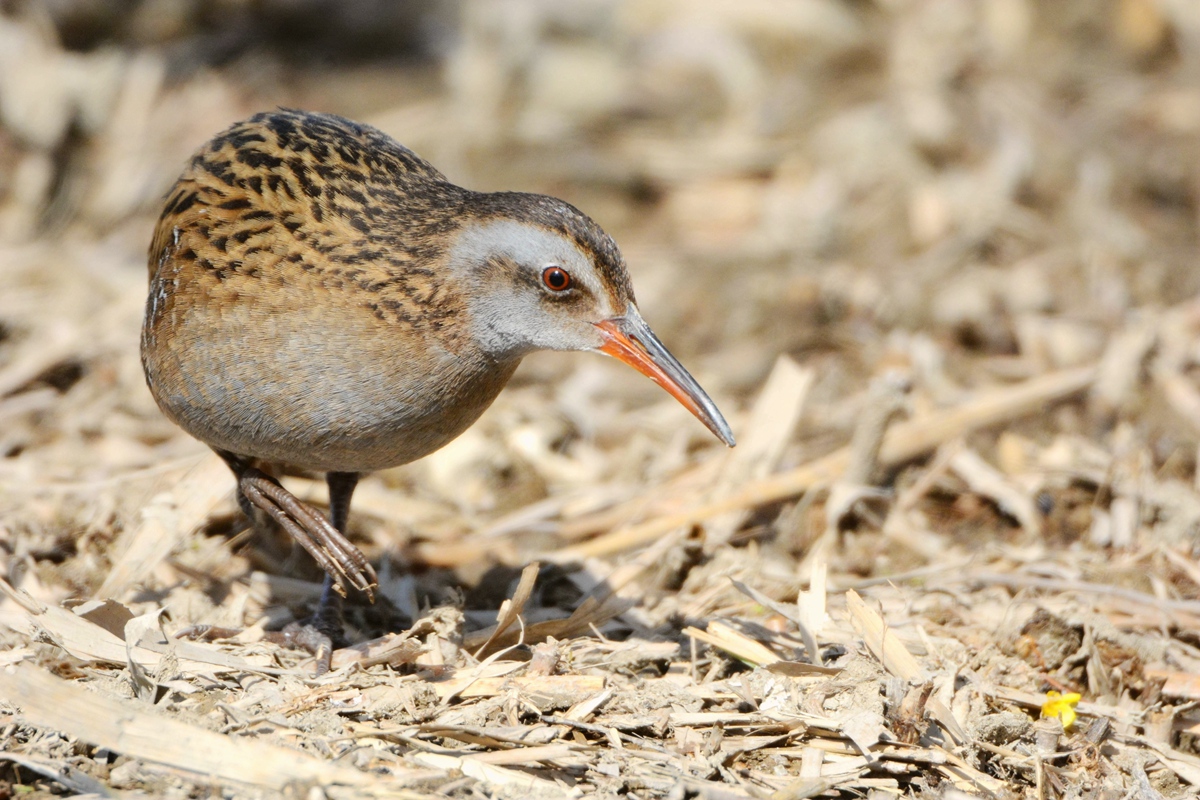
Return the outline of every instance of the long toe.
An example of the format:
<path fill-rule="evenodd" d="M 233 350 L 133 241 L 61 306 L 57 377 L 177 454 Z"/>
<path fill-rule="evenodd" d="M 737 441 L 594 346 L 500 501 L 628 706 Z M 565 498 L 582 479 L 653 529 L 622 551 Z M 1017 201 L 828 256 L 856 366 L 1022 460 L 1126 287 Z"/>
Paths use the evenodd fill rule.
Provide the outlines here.
<path fill-rule="evenodd" d="M 287 648 L 306 651 L 314 656 L 316 660 L 314 676 L 318 677 L 330 671 L 333 650 L 346 644 L 344 633 L 339 619 L 334 626 L 329 619 L 318 619 L 314 617 L 306 621 L 292 622 L 281 631 L 267 633 L 264 638 Z"/>
<path fill-rule="evenodd" d="M 365 556 L 319 513 L 303 503 L 279 484 L 275 479 L 260 470 L 248 467 L 239 477 L 239 490 L 254 507 L 261 509 L 310 554 L 322 569 L 332 578 L 334 591 L 344 596 L 346 583 L 363 592 L 373 601 L 373 590 L 377 583 L 376 573 Z"/>

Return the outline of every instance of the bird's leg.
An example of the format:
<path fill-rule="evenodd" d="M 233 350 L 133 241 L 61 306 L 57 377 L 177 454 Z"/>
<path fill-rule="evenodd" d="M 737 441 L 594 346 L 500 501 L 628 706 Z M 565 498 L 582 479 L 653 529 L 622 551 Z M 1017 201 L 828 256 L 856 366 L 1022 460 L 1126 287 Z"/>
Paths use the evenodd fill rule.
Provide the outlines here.
<path fill-rule="evenodd" d="M 277 522 L 284 531 L 309 552 L 330 579 L 329 587 L 339 595 L 344 596 L 346 583 L 364 592 L 372 599 L 377 577 L 368 560 L 344 535 L 340 530 L 281 486 L 276 479 L 252 466 L 247 460 L 225 451 L 217 451 L 237 476 L 239 503 L 244 510 L 258 508 Z M 349 498 L 357 479 L 355 475 L 346 494 L 345 510 L 349 505 Z M 330 488 L 333 503 L 334 483 L 331 477 Z M 349 473 L 332 473 L 343 477 Z"/>
<path fill-rule="evenodd" d="M 344 642 L 342 623 L 344 598 L 327 572 L 324 581 L 321 596 L 311 617 L 301 623 L 294 623 L 284 628 L 278 641 L 287 646 L 301 648 L 313 653 L 317 660 L 316 674 L 320 675 L 330 670 L 333 647 Z M 329 490 L 331 523 L 342 535 L 347 532 L 350 503 L 359 478 L 358 473 L 330 472 L 326 477 Z"/>
<path fill-rule="evenodd" d="M 329 671 L 334 643 L 343 639 L 341 628 L 342 604 L 345 593 L 342 577 L 372 598 L 377 576 L 364 555 L 345 538 L 351 499 L 359 478 L 358 473 L 327 473 L 330 498 L 330 522 L 297 499 L 268 474 L 251 466 L 248 460 L 218 449 L 219 454 L 231 468 L 238 480 L 238 504 L 254 524 L 256 509 L 265 512 L 312 555 L 325 572 L 321 597 L 313 616 L 305 622 L 289 624 L 283 631 L 265 634 L 265 638 L 285 646 L 302 649 L 312 653 L 317 659 L 316 676 Z M 237 635 L 238 631 L 210 626 L 193 626 L 175 635 L 210 640 Z"/>
<path fill-rule="evenodd" d="M 326 474 L 329 496 L 331 525 L 343 536 L 347 534 L 349 513 L 352 497 L 360 477 L 358 473 L 338 472 L 331 472 Z M 340 627 L 344 595 L 338 591 L 331 577 L 327 574 L 324 582 L 321 596 L 313 616 L 319 622 L 326 619 L 330 619 Z"/>

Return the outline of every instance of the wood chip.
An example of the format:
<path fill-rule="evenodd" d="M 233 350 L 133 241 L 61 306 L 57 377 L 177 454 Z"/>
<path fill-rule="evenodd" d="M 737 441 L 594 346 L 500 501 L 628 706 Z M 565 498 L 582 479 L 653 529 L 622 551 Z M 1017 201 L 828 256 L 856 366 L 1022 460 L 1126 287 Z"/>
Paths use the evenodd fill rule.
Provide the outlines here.
<path fill-rule="evenodd" d="M 237 741 L 208 730 L 171 719 L 148 706 L 109 698 L 82 688 L 29 665 L 19 665 L 12 673 L 0 673 L 0 697 L 19 708 L 21 717 L 27 724 L 57 731 L 134 758 L 195 774 L 278 791 L 298 780 L 357 787 L 401 788 L 410 781 L 432 778 L 436 774 L 407 770 L 391 770 L 390 774 L 370 775 L 342 766 L 321 761 L 303 753 L 244 739 Z"/>

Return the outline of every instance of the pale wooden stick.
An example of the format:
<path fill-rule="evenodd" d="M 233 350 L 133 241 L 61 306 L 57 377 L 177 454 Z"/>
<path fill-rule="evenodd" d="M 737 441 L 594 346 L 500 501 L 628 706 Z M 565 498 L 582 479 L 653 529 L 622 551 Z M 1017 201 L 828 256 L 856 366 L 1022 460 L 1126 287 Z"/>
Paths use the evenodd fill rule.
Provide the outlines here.
<path fill-rule="evenodd" d="M 766 477 L 776 468 L 798 425 L 804 402 L 815 379 L 815 372 L 810 368 L 802 367 L 786 356 L 780 356 L 751 412 L 749 424 L 737 448 L 728 451 L 710 497 L 721 498 L 735 493 L 749 482 Z M 704 550 L 710 553 L 727 543 L 744 521 L 746 513 L 742 511 L 718 516 L 710 520 L 705 531 Z"/>
<path fill-rule="evenodd" d="M 305 753 L 243 737 L 236 739 L 172 718 L 150 705 L 105 696 L 25 663 L 8 673 L 0 672 L 0 697 L 18 708 L 18 718 L 27 724 L 71 736 L 135 758 L 204 776 L 279 791 L 296 782 L 350 786 L 364 790 L 378 785 L 400 793 L 404 778 L 429 779 L 430 774 L 394 768 L 391 776 L 362 772 L 341 764 L 323 761 Z"/>
<path fill-rule="evenodd" d="M 1089 366 L 1060 371 L 1032 379 L 1016 386 L 994 390 L 960 407 L 910 420 L 893 426 L 883 442 L 878 463 L 884 466 L 893 466 L 907 461 L 971 431 L 1024 416 L 1086 389 L 1095 379 L 1096 367 Z M 675 528 L 692 525 L 720 514 L 777 502 L 800 494 L 817 485 L 831 483 L 843 474 L 850 460 L 850 448 L 844 447 L 826 456 L 793 469 L 751 483 L 730 497 L 644 522 L 549 554 L 549 558 L 558 562 L 578 561 L 584 558 L 611 554 L 642 545 Z"/>
<path fill-rule="evenodd" d="M 124 531 L 119 538 L 114 549 L 119 555 L 95 596 L 101 599 L 118 598 L 131 587 L 146 579 L 168 555 L 208 518 L 215 506 L 230 495 L 234 484 L 227 466 L 215 454 L 211 454 L 177 482 L 172 489 L 155 497 L 143 508 L 140 520 L 137 525 Z"/>

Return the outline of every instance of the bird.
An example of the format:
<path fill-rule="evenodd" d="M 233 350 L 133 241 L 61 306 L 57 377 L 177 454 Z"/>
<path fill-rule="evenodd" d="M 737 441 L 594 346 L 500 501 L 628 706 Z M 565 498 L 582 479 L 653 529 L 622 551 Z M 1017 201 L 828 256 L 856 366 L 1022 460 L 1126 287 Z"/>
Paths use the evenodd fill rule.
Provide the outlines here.
<path fill-rule="evenodd" d="M 480 192 L 457 186 L 425 160 L 377 128 L 335 115 L 281 108 L 237 122 L 201 146 L 168 192 L 148 252 L 149 286 L 139 347 L 147 386 L 164 415 L 222 457 L 235 475 L 239 506 L 252 519 L 261 511 L 311 554 L 326 576 L 317 611 L 300 641 L 328 665 L 328 652 L 341 627 L 341 600 L 350 586 L 371 598 L 378 579 L 368 559 L 346 537 L 351 500 L 360 475 L 412 462 L 441 448 L 473 424 L 498 395 L 524 356 L 542 350 L 598 352 L 624 361 L 664 388 L 729 447 L 735 435 L 713 401 L 656 336 L 640 314 L 624 258 L 613 239 L 576 207 L 550 196 L 512 191 Z M 281 487 L 270 464 L 325 473 L 329 491 L 329 519 Z"/>

